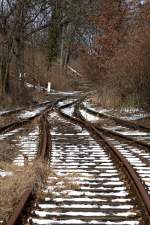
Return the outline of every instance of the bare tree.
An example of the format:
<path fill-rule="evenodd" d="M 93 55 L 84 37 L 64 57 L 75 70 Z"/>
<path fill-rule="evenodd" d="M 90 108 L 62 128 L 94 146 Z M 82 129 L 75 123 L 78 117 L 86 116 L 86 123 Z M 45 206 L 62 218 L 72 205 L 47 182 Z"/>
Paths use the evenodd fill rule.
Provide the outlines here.
<path fill-rule="evenodd" d="M 14 100 L 17 100 L 18 92 L 20 89 L 20 85 L 23 86 L 23 79 L 20 83 L 19 78 L 20 74 L 24 74 L 24 45 L 25 41 L 31 37 L 35 32 L 38 32 L 48 27 L 50 23 L 50 13 L 51 7 L 50 9 L 49 1 L 39 0 L 35 1 L 27 0 L 15 0 L 11 1 L 7 0 L 0 0 L 0 32 L 1 44 L 0 67 L 0 97 L 5 97 L 6 94 L 10 94 L 10 65 L 12 60 L 14 61 L 15 69 L 15 88 L 13 92 L 13 96 Z"/>

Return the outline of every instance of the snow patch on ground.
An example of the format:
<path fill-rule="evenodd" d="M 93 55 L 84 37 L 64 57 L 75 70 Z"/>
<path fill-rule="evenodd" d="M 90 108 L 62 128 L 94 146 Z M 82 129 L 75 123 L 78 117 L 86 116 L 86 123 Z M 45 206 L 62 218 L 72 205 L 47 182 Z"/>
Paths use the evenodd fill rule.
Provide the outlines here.
<path fill-rule="evenodd" d="M 59 91 L 52 89 L 51 90 L 50 94 L 61 95 L 65 95 L 63 96 L 71 95 L 69 96 L 73 95 L 78 94 L 81 92 L 79 91 L 74 91 L 70 92 L 72 91 L 68 92 Z"/>
<path fill-rule="evenodd" d="M 41 107 L 32 111 L 25 111 L 18 116 L 18 118 L 23 119 L 25 119 L 35 116 L 40 113 L 46 109 L 46 106 L 42 107 Z"/>
<path fill-rule="evenodd" d="M 144 118 L 142 119 L 149 117 L 150 115 L 149 113 L 145 113 L 141 114 L 136 114 L 138 115 L 134 114 L 136 115 L 125 116 L 119 117 L 124 120 L 130 120 L 128 121 L 132 120 L 136 120 L 140 119 Z"/>
<path fill-rule="evenodd" d="M 74 99 L 68 99 L 58 102 L 58 106 L 60 107 L 73 102 Z"/>
<path fill-rule="evenodd" d="M 46 225 L 53 224 L 57 225 L 66 224 L 70 225 L 75 224 L 92 225 L 96 224 L 107 225 L 139 225 L 139 221 L 131 220 L 127 221 L 129 220 L 116 222 L 105 221 L 107 222 L 102 222 L 95 220 L 93 220 L 89 222 L 78 219 L 72 219 L 57 221 L 56 219 L 50 220 L 51 219 L 46 219 L 32 218 L 33 223 L 40 225 L 43 224 L 41 225 L 45 224 Z"/>
<path fill-rule="evenodd" d="M 11 110 L 3 110 L 1 111 L 0 112 L 0 116 L 4 114 L 5 113 L 9 112 Z"/>
<path fill-rule="evenodd" d="M 74 110 L 74 106 L 73 106 L 66 108 L 62 110 L 62 112 L 70 116 L 73 116 Z"/>
<path fill-rule="evenodd" d="M 121 119 L 126 120 L 136 120 L 148 117 L 150 116 L 150 113 L 147 113 L 141 109 L 137 108 L 130 107 L 128 108 L 123 108 L 119 110 L 120 109 L 116 110 L 112 109 L 108 109 L 100 107 L 93 106 L 89 101 L 86 101 L 82 104 L 84 104 L 84 106 L 92 110 L 96 111 L 100 113 L 107 114 L 105 115 L 117 116 Z M 120 116 L 117 115 L 119 114 Z"/>
<path fill-rule="evenodd" d="M 83 104 L 86 108 L 96 111 L 100 113 L 105 113 L 113 111 L 111 110 L 113 109 L 108 109 L 100 107 L 93 106 L 88 102 L 83 102 Z"/>
<path fill-rule="evenodd" d="M 7 172 L 3 170 L 0 170 L 0 177 L 12 176 L 14 174 L 11 172 Z"/>
<path fill-rule="evenodd" d="M 93 116 L 93 115 L 89 113 L 84 110 L 80 110 L 80 112 L 85 119 L 91 122 L 95 122 L 99 120 L 99 117 L 95 116 Z"/>
<path fill-rule="evenodd" d="M 38 142 L 39 128 L 37 125 L 34 130 L 32 130 L 29 134 L 24 136 L 20 136 L 18 141 L 18 145 L 20 149 L 20 151 L 17 157 L 14 159 L 13 163 L 16 165 L 20 166 L 24 166 L 26 162 L 25 157 L 27 158 L 28 162 L 31 162 L 34 158 L 35 160 L 36 154 L 37 156 Z"/>
<path fill-rule="evenodd" d="M 111 130 L 123 135 L 128 136 L 149 136 L 150 134 L 146 132 L 139 131 L 133 130 L 127 130 L 127 128 L 117 126 L 113 127 L 109 128 L 111 127 L 105 127 L 106 129 Z M 122 130 L 120 129 L 122 128 Z"/>

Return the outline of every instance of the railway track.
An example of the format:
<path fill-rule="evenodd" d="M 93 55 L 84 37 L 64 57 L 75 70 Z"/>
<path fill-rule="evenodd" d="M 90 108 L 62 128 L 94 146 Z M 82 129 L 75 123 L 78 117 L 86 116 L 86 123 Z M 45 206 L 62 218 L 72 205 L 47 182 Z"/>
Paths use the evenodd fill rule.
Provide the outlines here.
<path fill-rule="evenodd" d="M 41 104 L 37 107 L 43 107 L 42 110 L 38 109 L 36 113 L 31 113 L 31 117 L 29 114 L 27 118 L 23 118 L 17 121 L 12 122 L 12 123 L 1 128 L 0 137 L 1 145 L 0 160 L 1 160 L 7 163 L 11 163 L 13 165 L 21 166 L 25 166 L 32 163 L 34 159 L 40 159 L 44 160 L 47 155 L 45 144 L 48 138 L 46 136 L 47 130 L 45 127 L 47 123 L 44 115 L 49 111 L 53 110 L 54 105 L 61 101 L 65 98 L 59 97 L 54 101 Z M 17 214 L 15 211 L 13 218 L 10 218 L 10 223 L 16 222 L 19 214 L 18 212 L 22 211 L 24 207 L 23 205 L 28 201 L 29 196 L 33 197 L 31 192 L 26 193 L 21 201 L 20 206 L 17 207 Z M 7 176 L 7 171 L 0 169 L 0 176 Z M 7 143 L 9 143 L 9 149 L 4 149 L 7 148 Z M 18 111 L 22 114 L 25 110 Z M 2 225 L 3 218 L 0 222 Z M 14 110 L 13 113 L 17 113 Z M 14 219 L 12 219 L 15 218 L 15 222 Z M 50 148 L 50 143 L 49 146 Z M 32 191 L 32 186 L 31 189 Z"/>
<path fill-rule="evenodd" d="M 101 122 L 104 119 L 110 119 L 108 120 L 113 121 L 116 123 L 113 125 L 107 126 L 103 126 L 104 130 L 106 129 L 112 131 L 114 131 L 114 133 L 122 135 L 122 137 L 126 136 L 130 138 L 134 137 L 133 141 L 135 138 L 135 141 L 139 141 L 139 145 L 143 141 L 148 144 L 147 147 L 150 147 L 150 128 L 146 126 L 140 124 L 136 122 L 124 120 L 119 118 L 102 113 L 97 112 L 88 108 L 81 104 L 80 107 L 78 104 L 78 110 L 80 109 L 86 110 L 84 111 L 95 116 L 99 118 Z"/>
<path fill-rule="evenodd" d="M 116 122 L 116 124 L 123 125 L 126 127 L 131 128 L 136 130 L 138 129 L 143 131 L 148 132 L 150 131 L 150 127 L 145 126 L 133 121 L 126 120 L 113 116 L 101 112 L 101 113 L 87 107 L 83 104 L 80 104 L 80 108 L 86 111 L 86 112 L 90 112 L 89 113 L 99 117 L 99 118 L 110 119 Z"/>
<path fill-rule="evenodd" d="M 25 125 L 17 129 L 11 131 L 5 134 L 1 135 L 0 134 L 1 149 L 2 151 L 2 147 L 6 148 L 4 153 L 4 150 L 1 152 L 0 159 L 6 162 L 13 163 L 14 165 L 23 166 L 24 166 L 25 157 L 28 162 L 29 163 L 36 158 L 38 152 L 39 138 L 40 129 L 39 126 L 39 122 L 37 121 L 33 124 Z M 7 153 L 7 147 L 6 143 L 9 143 L 9 145 L 11 149 Z"/>
<path fill-rule="evenodd" d="M 10 135 L 12 130 L 12 134 L 17 128 L 19 128 L 22 126 L 32 122 L 35 118 L 37 118 L 46 112 L 49 111 L 53 110 L 54 106 L 65 100 L 70 97 L 68 96 L 64 96 L 66 97 L 60 97 L 55 100 L 51 101 L 48 101 L 43 103 L 37 104 L 34 106 L 32 111 L 25 110 L 24 108 L 13 110 L 0 115 L 0 116 L 5 117 L 9 116 L 13 114 L 17 114 L 18 116 L 18 118 L 8 124 L 4 126 L 0 127 L 0 134 L 2 134 L 10 132 Z"/>
<path fill-rule="evenodd" d="M 21 107 L 23 108 L 12 109 L 14 110 L 9 110 L 0 114 L 1 117 L 5 117 L 9 116 L 13 114 L 17 114 L 27 110 L 28 109 Z M 46 102 L 34 104 L 29 107 L 31 111 L 31 108 L 33 110 L 40 107 L 48 105 L 52 103 L 52 101 L 46 101 Z"/>
<path fill-rule="evenodd" d="M 6 149 L 6 153 L 2 151 L 0 154 L 0 159 L 8 162 L 12 161 L 11 162 L 20 166 L 23 166 L 25 158 L 27 158 L 29 162 L 36 158 L 37 154 L 37 151 L 39 143 L 39 132 L 40 134 L 39 120 L 42 115 L 48 112 L 53 111 L 55 104 L 56 106 L 59 102 L 61 104 L 62 100 L 67 102 L 66 98 L 68 98 L 68 96 L 64 97 L 60 97 L 54 101 L 40 104 L 39 106 L 43 106 L 44 104 L 44 108 L 34 115 L 31 116 L 26 118 L 20 119 L 17 121 L 12 122 L 9 124 L 5 126 L 0 128 L 0 136 L 1 146 L 5 146 L 5 144 L 9 142 L 9 146 L 14 146 L 13 153 L 9 154 Z M 22 115 L 25 110 L 23 108 L 23 112 L 21 109 L 21 113 Z M 32 111 L 31 114 L 33 114 Z"/>
<path fill-rule="evenodd" d="M 82 105 L 81 104 L 81 109 L 84 109 L 86 112 L 91 114 L 100 118 L 100 122 L 103 121 L 103 118 L 112 120 L 116 122 L 116 124 L 115 125 L 105 126 L 101 126 L 100 129 L 103 129 L 103 132 L 110 133 L 115 136 L 115 135 L 119 137 L 127 139 L 138 144 L 149 148 L 150 146 L 150 128 L 144 125 L 142 125 L 136 122 L 123 120 L 116 117 L 112 116 L 102 113 L 97 112 L 86 107 Z"/>
<path fill-rule="evenodd" d="M 39 109 L 39 111 L 31 113 L 31 116 L 30 114 L 21 118 L 21 117 L 17 119 L 16 119 L 12 122 L 11 122 L 8 124 L 2 127 L 0 127 L 0 134 L 3 134 L 14 130 L 22 126 L 23 125 L 30 123 L 32 120 L 33 122 L 33 119 L 37 118 L 42 114 L 51 108 L 52 108 L 53 103 L 52 105 L 52 103 L 50 104 L 51 103 L 47 104 L 47 103 L 42 105 L 46 106 L 44 107 Z M 13 113 L 18 113 L 18 110 L 14 110 L 16 111 L 13 111 Z M 19 112 L 21 112 L 25 110 L 23 109 L 24 110 L 19 110 Z"/>
<path fill-rule="evenodd" d="M 28 163 L 32 163 L 32 162 L 35 158 L 43 160 L 47 160 L 49 157 L 50 144 L 49 139 L 49 129 L 47 120 L 45 115 L 44 114 L 41 118 L 40 123 L 40 131 L 42 132 L 38 132 L 39 139 L 38 148 L 37 147 L 33 149 L 33 148 L 28 149 L 28 151 L 25 147 L 22 152 L 26 154 L 26 157 L 28 157 Z M 13 213 L 7 222 L 8 225 L 15 224 L 20 224 L 22 221 L 22 217 L 24 213 L 26 213 L 29 206 L 28 204 L 29 202 L 34 200 L 35 198 L 35 194 L 34 187 L 35 189 L 35 184 L 33 183 L 23 195 L 21 199 L 15 209 Z M 22 162 L 22 159 L 19 158 L 17 163 L 15 159 L 14 163 L 20 165 L 20 162 L 22 166 L 24 165 L 25 161 Z M 35 136 L 37 137 L 37 130 L 36 133 L 34 135 Z M 35 155 L 35 149 L 38 150 Z M 32 140 L 33 142 L 33 134 L 32 136 Z M 29 141 L 31 141 L 30 139 L 30 135 L 29 137 Z"/>
<path fill-rule="evenodd" d="M 113 137 L 85 119 L 77 109 L 74 117 L 73 112 L 74 110 L 73 103 L 68 103 L 71 113 L 64 105 L 60 107 L 54 112 L 48 113 L 48 120 L 51 125 L 51 136 L 48 143 L 52 143 L 49 161 L 50 167 L 53 172 L 51 176 L 47 178 L 47 184 L 41 197 L 37 199 L 27 215 L 27 222 L 21 223 L 38 224 L 44 225 L 47 224 L 56 225 L 54 224 L 73 225 L 81 224 L 122 225 L 150 225 L 150 210 L 149 187 L 144 179 L 149 179 L 149 171 L 148 164 L 150 154 L 140 147 L 136 149 L 132 144 L 122 142 L 120 138 Z M 17 224 L 17 222 L 8 224 Z"/>
<path fill-rule="evenodd" d="M 129 135 L 119 134 L 121 133 L 112 131 L 114 128 L 113 126 L 112 130 L 100 127 L 99 125 L 95 125 L 98 130 L 102 132 L 106 137 L 108 141 L 112 143 L 112 144 L 127 160 L 134 168 L 136 172 L 139 176 L 143 184 L 148 191 L 148 194 L 150 194 L 150 150 L 149 152 L 150 147 L 149 143 L 147 139 L 149 140 L 150 136 L 150 129 L 146 128 L 147 130 L 146 137 L 144 138 L 143 136 L 142 141 L 138 139 L 138 135 L 136 138 Z M 129 127 L 131 127 L 132 122 L 129 122 L 129 126 L 128 125 L 128 121 L 123 122 L 123 126 L 122 124 L 122 120 L 117 120 L 117 123 L 120 122 L 120 127 L 124 126 L 121 128 L 125 130 L 124 123 L 126 123 L 126 132 L 129 132 L 130 134 L 134 134 L 134 130 L 132 130 L 133 126 L 129 131 Z M 140 126 L 137 125 L 137 129 L 134 122 L 134 129 L 136 128 L 139 133 L 143 134 L 140 130 Z M 77 114 L 79 114 L 79 117 L 83 117 L 80 112 L 79 109 L 79 105 L 77 105 Z M 93 111 L 89 110 L 88 112 L 92 113 L 93 115 Z M 95 116 L 95 111 L 94 114 Z"/>
<path fill-rule="evenodd" d="M 134 168 L 139 176 L 146 189 L 148 190 L 148 194 L 150 194 L 150 159 L 149 142 L 147 136 L 149 137 L 149 133 L 147 133 L 146 138 L 142 137 L 142 141 L 136 140 L 132 137 L 124 135 L 117 134 L 115 131 L 115 133 L 111 131 L 110 132 L 104 129 L 97 126 L 98 129 L 102 131 L 107 135 L 107 139 L 112 142 L 112 143 L 118 150 L 129 162 Z M 140 133 L 139 128 L 137 125 L 137 129 L 140 135 Z M 120 138 L 121 136 L 121 139 L 118 140 L 118 136 Z M 136 144 L 136 146 L 133 146 L 133 144 Z M 132 142 L 127 142 L 130 140 Z M 132 134 L 132 131 L 129 132 Z M 146 147 L 146 149 L 144 148 L 141 147 Z M 122 128 L 125 129 L 125 127 Z M 150 133 L 150 128 L 149 131 Z"/>

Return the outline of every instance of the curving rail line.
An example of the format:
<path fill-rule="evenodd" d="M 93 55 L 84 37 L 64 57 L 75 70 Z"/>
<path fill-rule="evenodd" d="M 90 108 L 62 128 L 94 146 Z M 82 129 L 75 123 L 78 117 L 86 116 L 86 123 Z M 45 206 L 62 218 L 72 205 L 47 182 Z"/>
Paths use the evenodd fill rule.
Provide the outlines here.
<path fill-rule="evenodd" d="M 131 195 L 135 199 L 135 203 L 140 212 L 141 219 L 139 223 L 135 223 L 133 224 L 150 225 L 150 199 L 148 191 L 145 186 L 142 182 L 138 174 L 133 167 L 120 151 L 114 145 L 112 141 L 112 136 L 116 138 L 123 138 L 129 141 L 132 141 L 132 144 L 137 144 L 143 147 L 149 148 L 150 146 L 149 144 L 144 142 L 138 141 L 129 137 L 124 136 L 112 131 L 99 127 L 95 124 L 88 121 L 82 116 L 79 110 L 79 105 L 77 101 L 75 101 L 59 107 L 55 104 L 56 109 L 55 110 L 58 116 L 64 120 L 58 119 L 54 120 L 61 124 L 59 129 L 68 129 L 65 131 L 69 132 L 73 129 L 74 133 L 77 125 L 83 129 L 88 131 L 91 136 L 92 143 L 97 143 L 104 148 L 104 149 L 110 157 L 118 169 L 119 173 L 123 174 L 124 179 L 127 186 Z M 39 204 L 44 207 L 46 206 L 52 208 L 52 212 L 38 211 L 38 207 L 35 211 L 35 204 L 33 210 L 33 215 L 31 210 L 31 218 L 27 221 L 32 224 L 50 224 L 92 224 L 105 224 L 107 217 L 101 216 L 101 217 L 104 222 L 97 222 L 99 215 L 97 211 L 93 211 L 99 209 L 93 205 L 91 216 L 87 207 L 92 207 L 86 203 L 82 209 L 79 204 L 72 202 L 64 197 L 64 199 L 60 200 L 59 199 L 60 209 L 57 204 L 55 205 L 50 201 L 49 206 L 47 202 Z M 76 150 L 73 154 L 76 156 L 74 159 L 70 155 L 71 152 L 59 149 L 56 148 L 57 151 L 53 153 L 55 157 L 52 155 L 52 151 L 49 156 L 47 149 L 50 145 L 50 149 L 54 148 L 53 147 L 50 141 L 51 140 L 49 132 L 50 128 L 47 121 L 47 117 L 50 114 L 46 114 L 43 119 L 42 126 L 43 130 L 41 140 L 41 155 L 43 159 L 47 155 L 46 160 L 49 157 L 50 164 L 54 158 L 54 165 L 58 171 L 68 171 L 66 170 L 72 171 L 72 168 L 75 168 L 74 171 L 76 173 L 81 170 L 76 166 L 81 160 L 83 162 L 84 158 L 80 152 L 76 155 Z M 22 212 L 26 206 L 26 204 L 30 198 L 29 197 L 31 193 L 32 187 L 29 193 L 24 197 L 25 201 L 23 200 L 17 208 L 14 214 L 9 221 L 7 225 L 12 225 L 20 223 L 21 225 Z M 75 110 L 74 115 L 68 115 L 63 112 L 64 108 L 73 106 L 75 104 Z M 64 140 L 68 141 L 70 139 L 66 136 L 70 134 L 60 136 L 59 132 L 55 138 L 59 137 L 60 143 Z M 79 214 L 81 219 L 77 221 L 73 219 L 67 221 L 67 217 L 75 218 L 75 212 L 78 217 L 78 210 L 82 210 Z M 98 151 L 93 150 L 96 157 L 92 159 L 96 161 L 102 161 L 100 160 L 96 160 L 98 155 L 100 158 L 102 153 L 98 153 Z M 37 215 L 45 216 L 51 218 L 51 220 L 46 219 L 38 220 Z M 127 224 L 129 223 L 110 222 L 113 217 L 109 216 L 110 224 Z M 93 188 L 97 192 L 91 194 L 96 197 L 99 189 Z M 91 151 L 87 148 L 87 153 L 84 149 L 84 154 L 88 155 Z M 69 158 L 62 160 L 60 155 L 64 155 Z M 81 164 L 81 168 L 88 168 L 88 164 L 85 163 L 85 166 Z M 96 170 L 90 170 L 89 173 L 100 173 Z M 90 218 L 95 218 L 95 222 L 90 223 Z M 69 164 L 68 160 L 73 161 L 75 164 Z M 81 143 L 84 139 L 81 131 Z M 81 169 L 85 175 L 86 173 L 86 169 Z M 58 209 L 60 210 L 62 206 L 62 213 L 58 213 Z M 80 201 L 79 199 L 73 198 L 73 201 Z M 65 125 L 65 121 L 68 121 L 68 125 Z M 88 177 L 84 181 L 88 183 Z M 98 185 L 93 181 L 92 185 Z M 63 201 L 65 205 L 61 205 L 61 201 Z M 99 199 L 94 198 L 96 203 Z M 93 160 L 89 165 L 95 163 Z M 102 167 L 100 165 L 95 167 L 97 168 Z M 63 218 L 62 222 L 58 219 Z M 77 163 L 74 160 L 80 160 Z M 91 189 L 88 187 L 89 193 Z M 86 185 L 82 187 L 85 189 Z M 87 158 L 86 156 L 85 160 L 86 162 Z M 88 201 L 91 201 L 90 197 Z M 116 207 L 120 207 L 117 204 Z M 68 214 L 64 212 L 68 211 Z M 89 212 L 88 216 L 86 212 Z M 67 150 L 67 144 L 66 147 L 64 146 Z M 139 153 L 134 153 L 137 155 Z M 82 201 L 81 206 L 83 206 Z"/>
<path fill-rule="evenodd" d="M 40 106 L 45 106 L 45 110 L 44 108 L 41 112 L 36 113 L 36 115 L 31 116 L 27 118 L 17 119 L 19 120 L 9 123 L 9 124 L 2 127 L 0 127 L 0 134 L 8 132 L 19 127 L 29 123 L 33 121 L 36 117 L 37 118 L 46 112 L 53 110 L 53 109 L 58 103 L 59 102 L 64 100 L 69 97 L 68 96 L 62 97 L 60 97 L 56 100 L 42 103 L 36 105 L 35 108 L 42 107 Z M 5 113 L 2 115 L 0 115 L 1 116 L 6 116 L 16 113 L 21 112 L 25 110 L 24 108 L 21 109 L 13 110 L 7 113 Z"/>
<path fill-rule="evenodd" d="M 91 113 L 91 114 L 99 117 L 102 118 L 110 119 L 114 121 L 118 124 L 120 124 L 127 127 L 137 130 L 137 129 L 140 130 L 148 132 L 150 132 L 150 127 L 148 127 L 144 125 L 142 125 L 137 122 L 132 121 L 128 121 L 123 119 L 118 118 L 114 116 L 109 115 L 102 113 L 100 113 L 92 109 L 90 109 L 86 107 L 82 104 L 80 104 L 80 108 L 83 109 L 89 113 Z"/>
<path fill-rule="evenodd" d="M 85 118 L 81 115 L 79 111 L 77 109 L 76 115 L 81 119 L 80 123 L 81 121 L 88 129 L 92 129 L 105 143 L 109 148 L 115 155 L 124 166 L 126 169 L 128 173 L 131 178 L 131 179 L 134 183 L 135 187 L 136 185 L 137 192 L 140 195 L 141 199 L 143 202 L 147 211 L 147 214 L 149 218 L 150 216 L 150 198 L 145 188 L 141 182 L 140 179 L 137 174 L 133 168 L 129 163 L 123 156 L 112 144 L 100 131 L 99 133 L 99 130 L 103 131 L 107 131 L 104 129 L 98 128 L 91 123 L 85 120 Z M 110 132 L 111 134 L 112 134 L 112 132 Z M 113 131 L 113 135 L 114 133 Z"/>
<path fill-rule="evenodd" d="M 98 113 L 98 112 L 92 110 L 85 107 L 84 106 L 84 110 L 93 115 L 96 116 L 104 117 L 105 118 L 114 120 L 118 124 L 122 126 L 124 126 L 128 128 L 132 128 L 132 129 L 140 131 L 140 130 L 144 131 L 143 130 L 149 133 L 150 133 L 150 128 L 147 127 L 134 122 L 124 120 L 114 117 L 106 115 L 102 113 Z M 99 125 L 95 124 L 96 128 L 100 131 L 107 135 L 109 135 L 118 138 L 125 139 L 127 141 L 132 142 L 133 145 L 139 145 L 148 149 L 149 152 L 150 144 L 148 141 L 143 140 L 139 140 L 129 135 L 126 135 L 122 133 L 109 129 L 103 127 Z M 79 112 L 80 109 L 80 102 L 79 102 L 76 107 Z M 83 105 L 81 105 L 81 108 L 83 108 Z"/>

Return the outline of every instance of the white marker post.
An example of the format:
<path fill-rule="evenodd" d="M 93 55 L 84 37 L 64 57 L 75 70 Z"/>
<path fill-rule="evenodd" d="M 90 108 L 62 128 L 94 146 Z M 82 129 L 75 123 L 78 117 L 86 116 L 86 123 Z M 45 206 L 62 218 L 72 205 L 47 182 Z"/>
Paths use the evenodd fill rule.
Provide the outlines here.
<path fill-rule="evenodd" d="M 47 92 L 50 93 L 51 89 L 51 82 L 48 82 Z"/>
<path fill-rule="evenodd" d="M 22 80 L 22 74 L 20 72 L 19 76 L 19 80 Z"/>

